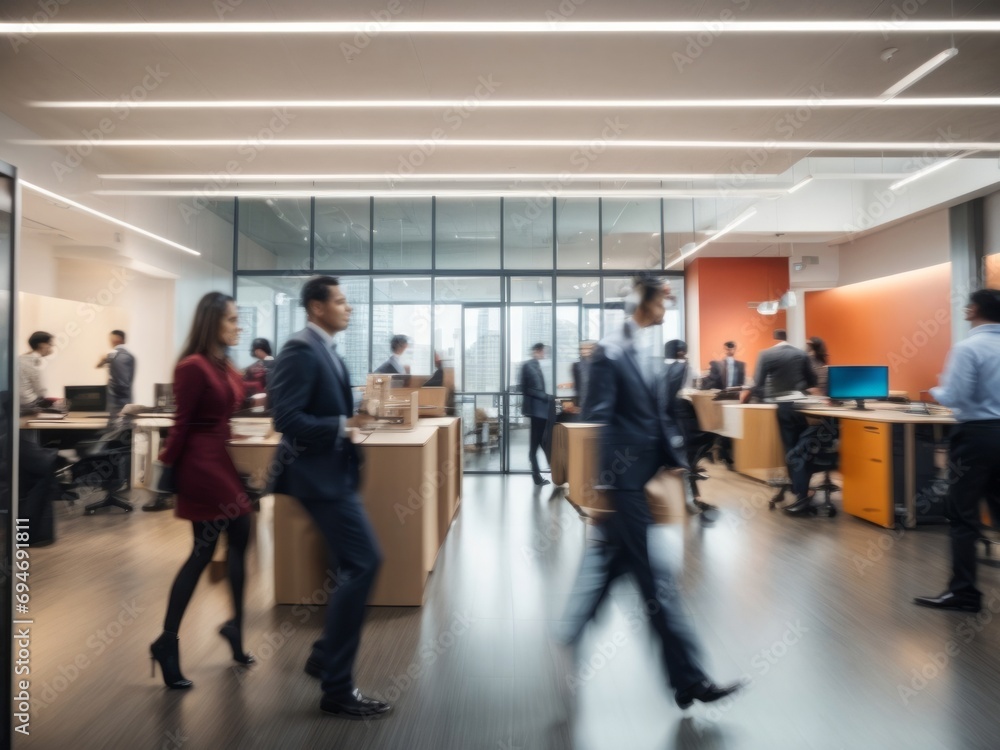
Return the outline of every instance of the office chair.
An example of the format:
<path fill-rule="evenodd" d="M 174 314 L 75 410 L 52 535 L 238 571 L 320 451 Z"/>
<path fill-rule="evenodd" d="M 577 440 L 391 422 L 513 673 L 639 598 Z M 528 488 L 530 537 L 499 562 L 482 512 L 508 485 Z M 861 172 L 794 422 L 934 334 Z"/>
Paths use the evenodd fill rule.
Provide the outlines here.
<path fill-rule="evenodd" d="M 121 493 L 128 490 L 130 475 L 132 440 L 132 427 L 115 426 L 110 428 L 95 440 L 82 442 L 77 445 L 78 460 L 66 469 L 77 487 L 89 487 L 98 489 L 104 493 L 104 497 L 85 506 L 84 511 L 85 515 L 93 515 L 101 508 L 116 507 L 128 512 L 133 510 L 132 504 Z"/>
<path fill-rule="evenodd" d="M 778 404 L 778 419 L 783 445 L 786 449 L 786 462 L 803 461 L 809 476 L 824 471 L 824 482 L 810 489 L 815 489 L 822 502 L 819 506 L 811 506 L 807 513 L 834 517 L 837 511 L 831 500 L 831 493 L 841 490 L 832 480 L 830 474 L 839 467 L 839 428 L 835 419 L 824 419 L 818 424 L 810 425 L 804 415 L 800 414 L 791 402 Z M 782 482 L 775 496 L 769 502 L 769 509 L 773 510 L 777 503 L 782 502 L 786 489 L 791 489 L 791 482 Z"/>

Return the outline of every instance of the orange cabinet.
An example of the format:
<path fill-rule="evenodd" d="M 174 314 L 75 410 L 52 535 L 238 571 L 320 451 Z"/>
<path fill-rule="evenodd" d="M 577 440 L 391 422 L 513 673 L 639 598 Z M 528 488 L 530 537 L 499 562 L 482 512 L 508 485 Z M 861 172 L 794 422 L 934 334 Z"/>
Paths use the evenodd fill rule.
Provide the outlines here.
<path fill-rule="evenodd" d="M 842 496 L 844 512 L 891 529 L 895 522 L 894 514 L 892 448 L 892 424 L 852 419 L 842 419 L 840 425 L 840 468 L 843 484 Z"/>

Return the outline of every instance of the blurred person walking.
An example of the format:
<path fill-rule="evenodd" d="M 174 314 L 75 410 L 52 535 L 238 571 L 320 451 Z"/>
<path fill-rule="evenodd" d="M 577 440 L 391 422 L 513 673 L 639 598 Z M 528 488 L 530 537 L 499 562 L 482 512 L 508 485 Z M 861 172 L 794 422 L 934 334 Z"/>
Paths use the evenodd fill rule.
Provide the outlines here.
<path fill-rule="evenodd" d="M 243 665 L 253 664 L 255 658 L 242 650 L 242 633 L 246 552 L 251 530 L 251 506 L 226 447 L 230 436 L 229 419 L 243 404 L 242 378 L 225 353 L 228 347 L 236 345 L 239 337 L 238 316 L 233 297 L 214 291 L 200 299 L 186 344 L 174 372 L 176 411 L 173 425 L 159 459 L 166 466 L 157 489 L 162 492 L 177 492 L 176 515 L 192 522 L 193 550 L 177 575 L 171 589 L 162 634 L 150 647 L 152 659 L 159 663 L 167 688 L 190 688 L 193 684 L 181 674 L 178 635 L 181 621 L 200 577 L 212 559 L 220 533 L 226 532 L 228 544 L 227 566 L 235 614 L 219 631 L 231 648 L 234 660 Z"/>

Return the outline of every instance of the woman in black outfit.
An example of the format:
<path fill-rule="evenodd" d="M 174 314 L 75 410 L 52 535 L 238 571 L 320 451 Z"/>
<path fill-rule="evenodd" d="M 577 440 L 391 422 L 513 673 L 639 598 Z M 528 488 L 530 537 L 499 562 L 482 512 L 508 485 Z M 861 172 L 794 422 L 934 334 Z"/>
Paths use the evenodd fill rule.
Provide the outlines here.
<path fill-rule="evenodd" d="M 160 663 L 165 684 L 171 688 L 189 688 L 192 684 L 180 671 L 178 634 L 182 618 L 199 579 L 212 558 L 220 533 L 226 532 L 228 543 L 227 564 L 235 614 L 219 631 L 231 647 L 234 660 L 245 665 L 255 662 L 253 656 L 243 651 L 242 632 L 245 555 L 251 531 L 251 506 L 226 447 L 230 436 L 229 419 L 243 402 L 242 378 L 226 355 L 227 348 L 236 345 L 239 336 L 238 317 L 233 298 L 214 291 L 204 296 L 199 303 L 187 343 L 173 375 L 176 404 L 175 421 L 159 460 L 167 466 L 160 483 L 159 491 L 177 491 L 176 515 L 193 523 L 193 550 L 172 584 L 162 635 L 150 645 L 152 659 Z"/>

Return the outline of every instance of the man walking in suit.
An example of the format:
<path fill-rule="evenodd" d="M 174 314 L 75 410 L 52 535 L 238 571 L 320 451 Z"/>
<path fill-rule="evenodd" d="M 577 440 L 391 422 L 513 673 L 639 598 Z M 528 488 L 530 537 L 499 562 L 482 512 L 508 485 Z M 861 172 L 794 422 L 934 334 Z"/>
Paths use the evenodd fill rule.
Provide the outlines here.
<path fill-rule="evenodd" d="M 394 335 L 390 342 L 391 356 L 376 369 L 374 373 L 385 374 L 405 374 L 409 373 L 410 369 L 409 365 L 404 364 L 403 357 L 408 347 L 409 341 L 407 337 L 403 335 Z"/>
<path fill-rule="evenodd" d="M 736 345 L 732 340 L 724 343 L 725 355 L 723 359 L 710 361 L 710 371 L 703 382 L 702 389 L 706 390 L 715 389 L 722 390 L 722 389 L 742 387 L 745 382 L 745 363 L 735 359 Z"/>
<path fill-rule="evenodd" d="M 778 329 L 772 334 L 777 343 L 770 348 L 763 351 L 758 358 L 755 375 L 755 383 L 750 395 L 760 400 L 771 399 L 797 392 L 803 392 L 817 385 L 817 377 L 806 352 L 788 344 L 786 330 Z"/>
<path fill-rule="evenodd" d="M 677 586 L 669 571 L 649 557 L 648 533 L 654 521 L 643 488 L 662 466 L 686 468 L 683 438 L 667 412 L 667 387 L 663 360 L 650 333 L 651 326 L 662 325 L 670 290 L 661 278 L 643 274 L 636 278 L 634 291 L 626 302 L 626 312 L 631 314 L 621 329 L 604 338 L 593 357 L 589 393 L 584 412 L 584 421 L 602 423 L 599 482 L 609 494 L 614 512 L 600 526 L 605 542 L 589 545 L 568 607 L 569 628 L 563 636 L 572 644 L 578 639 L 586 622 L 593 616 L 612 578 L 625 572 L 634 575 L 654 630 L 662 643 L 662 656 L 677 704 L 684 710 L 696 700 L 708 703 L 720 699 L 740 688 L 740 683 L 720 687 L 708 679 L 701 665 L 697 640 L 682 611 Z"/>
<path fill-rule="evenodd" d="M 359 495 L 359 454 L 351 436 L 371 418 L 352 415 L 354 409 L 347 365 L 336 350 L 334 336 L 348 328 L 352 309 L 335 277 L 320 276 L 310 279 L 301 290 L 301 302 L 307 313 L 308 325 L 286 342 L 277 359 L 268 388 L 276 430 L 283 434 L 275 465 L 284 466 L 273 480 L 273 492 L 294 496 L 312 517 L 327 543 L 336 586 L 328 602 L 324 632 L 306 663 L 306 673 L 322 679 L 321 711 L 345 718 L 362 719 L 379 717 L 391 709 L 388 704 L 366 697 L 353 685 L 353 666 L 357 654 L 367 599 L 382 561 L 382 554 Z"/>
<path fill-rule="evenodd" d="M 523 364 L 520 376 L 520 388 L 522 395 L 522 415 L 529 417 L 530 425 L 529 458 L 534 482 L 538 487 L 551 483 L 542 477 L 537 458 L 537 449 L 542 448 L 547 461 L 550 461 L 550 443 L 545 439 L 551 413 L 554 409 L 554 399 L 540 363 L 545 358 L 546 346 L 542 343 L 536 343 L 532 348 L 532 358 Z"/>
<path fill-rule="evenodd" d="M 101 359 L 97 365 L 98 369 L 105 366 L 109 367 L 109 379 L 107 391 L 108 397 L 109 422 L 113 422 L 123 407 L 133 401 L 132 388 L 135 372 L 135 358 L 125 347 L 126 336 L 123 330 L 115 330 L 110 333 L 111 352 Z"/>

